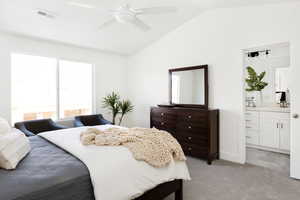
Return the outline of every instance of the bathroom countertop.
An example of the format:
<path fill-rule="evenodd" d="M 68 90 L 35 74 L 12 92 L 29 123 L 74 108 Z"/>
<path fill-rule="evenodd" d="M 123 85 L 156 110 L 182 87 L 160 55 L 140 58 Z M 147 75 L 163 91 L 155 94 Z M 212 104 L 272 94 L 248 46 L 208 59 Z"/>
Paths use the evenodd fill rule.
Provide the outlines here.
<path fill-rule="evenodd" d="M 263 106 L 261 107 L 246 107 L 246 110 L 249 111 L 262 111 L 271 112 L 275 112 L 290 113 L 290 109 L 289 107 L 287 108 L 282 108 L 278 106 Z"/>

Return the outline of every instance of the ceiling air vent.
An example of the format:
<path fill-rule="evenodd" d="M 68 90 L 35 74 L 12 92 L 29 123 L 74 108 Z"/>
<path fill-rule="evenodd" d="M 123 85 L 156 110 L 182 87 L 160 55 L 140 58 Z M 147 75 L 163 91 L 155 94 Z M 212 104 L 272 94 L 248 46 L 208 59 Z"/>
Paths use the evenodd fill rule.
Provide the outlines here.
<path fill-rule="evenodd" d="M 38 15 L 49 18 L 54 18 L 55 16 L 55 14 L 53 12 L 45 10 L 39 9 L 35 12 L 38 14 Z"/>

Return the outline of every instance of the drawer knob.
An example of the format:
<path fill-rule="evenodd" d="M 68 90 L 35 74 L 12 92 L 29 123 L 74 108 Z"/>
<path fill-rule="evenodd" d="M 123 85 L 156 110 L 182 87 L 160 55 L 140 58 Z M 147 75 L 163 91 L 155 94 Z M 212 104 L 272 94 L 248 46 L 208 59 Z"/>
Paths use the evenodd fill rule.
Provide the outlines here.
<path fill-rule="evenodd" d="M 193 137 L 188 137 L 189 140 L 193 139 L 191 138 Z"/>
<path fill-rule="evenodd" d="M 161 116 L 164 116 L 164 113 L 161 113 Z"/>
<path fill-rule="evenodd" d="M 164 125 L 166 123 L 162 122 L 161 121 L 161 125 Z"/>
<path fill-rule="evenodd" d="M 192 147 L 188 147 L 188 150 L 191 151 L 192 149 Z"/>
<path fill-rule="evenodd" d="M 190 129 L 193 127 L 189 126 L 187 127 Z"/>
<path fill-rule="evenodd" d="M 190 115 L 187 117 L 190 119 L 193 117 Z"/>

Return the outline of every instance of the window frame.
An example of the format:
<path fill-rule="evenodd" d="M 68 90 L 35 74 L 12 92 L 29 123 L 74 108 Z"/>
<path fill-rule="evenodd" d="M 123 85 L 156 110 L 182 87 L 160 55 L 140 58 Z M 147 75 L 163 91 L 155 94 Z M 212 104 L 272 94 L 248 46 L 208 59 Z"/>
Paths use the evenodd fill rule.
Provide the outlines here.
<path fill-rule="evenodd" d="M 60 107 L 61 109 L 60 102 L 60 69 L 60 61 L 67 61 L 72 62 L 83 63 L 91 65 L 92 69 L 91 79 L 92 85 L 91 91 L 92 97 L 92 103 L 91 101 L 92 106 L 91 110 L 91 114 L 95 114 L 96 112 L 96 86 L 95 88 L 96 83 L 95 72 L 96 72 L 94 63 L 85 60 L 77 59 L 72 59 L 61 57 L 46 56 L 46 55 L 35 54 L 20 52 L 11 52 L 10 55 L 10 67 L 12 67 L 12 55 L 15 54 L 31 56 L 45 57 L 46 58 L 55 59 L 56 61 L 55 72 L 56 70 L 56 121 L 65 121 L 74 119 L 74 117 L 69 117 L 61 118 L 60 115 Z M 12 98 L 12 91 L 11 93 L 11 100 Z M 10 90 L 12 90 L 12 87 L 10 87 Z M 12 108 L 11 110 L 11 115 L 12 113 Z M 13 76 L 12 73 L 11 76 Z M 11 80 L 12 82 L 12 77 Z"/>

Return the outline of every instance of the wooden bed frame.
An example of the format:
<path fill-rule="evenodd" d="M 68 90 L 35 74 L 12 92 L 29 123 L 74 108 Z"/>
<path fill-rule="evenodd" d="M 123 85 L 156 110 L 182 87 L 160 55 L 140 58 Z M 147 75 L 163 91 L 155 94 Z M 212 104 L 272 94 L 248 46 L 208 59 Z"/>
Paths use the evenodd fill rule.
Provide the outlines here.
<path fill-rule="evenodd" d="M 162 200 L 166 197 L 173 193 L 175 193 L 175 200 L 183 200 L 183 181 L 181 180 L 175 180 L 173 181 L 167 182 L 159 185 L 151 190 L 148 191 L 141 196 L 133 200 Z"/>

